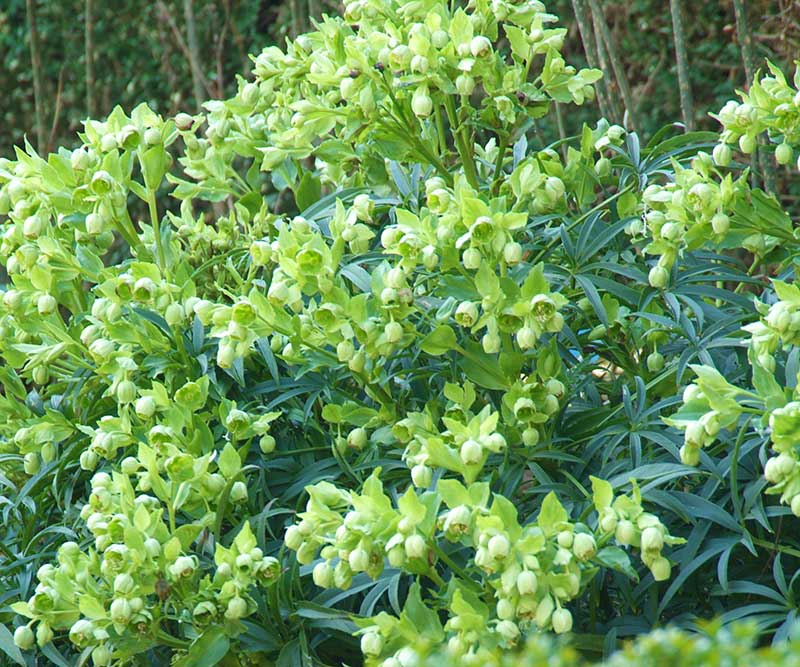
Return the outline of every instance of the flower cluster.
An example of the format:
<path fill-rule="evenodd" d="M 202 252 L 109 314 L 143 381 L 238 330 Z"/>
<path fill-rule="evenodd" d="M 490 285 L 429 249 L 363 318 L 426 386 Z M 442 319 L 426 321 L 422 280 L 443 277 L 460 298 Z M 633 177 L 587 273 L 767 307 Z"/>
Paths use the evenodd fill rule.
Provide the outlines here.
<path fill-rule="evenodd" d="M 647 566 L 656 581 L 664 581 L 671 576 L 671 563 L 662 553 L 664 546 L 682 544 L 685 540 L 670 535 L 666 527 L 656 516 L 643 510 L 640 490 L 634 481 L 631 496 L 621 495 L 614 498 L 611 483 L 592 477 L 594 504 L 599 516 L 599 531 L 601 536 L 608 537 L 612 535 L 618 546 L 629 546 L 639 549 L 642 562 Z"/>
<path fill-rule="evenodd" d="M 751 196 L 746 174 L 734 180 L 730 173 L 722 174 L 714 165 L 710 156 L 701 152 L 693 159 L 689 168 L 674 164 L 674 179 L 668 183 L 647 185 L 642 195 L 645 208 L 642 218 L 631 223 L 627 230 L 636 237 L 644 236 L 650 240 L 644 251 L 658 257 L 657 264 L 652 267 L 649 274 L 649 282 L 653 287 L 664 288 L 669 283 L 670 271 L 679 255 L 685 251 L 709 245 L 716 247 L 727 247 L 733 242 L 763 255 L 770 243 L 774 246 L 776 241 L 756 232 L 748 232 L 746 226 L 736 224 L 731 228 L 737 209 Z"/>
<path fill-rule="evenodd" d="M 195 541 L 202 556 L 210 537 L 200 525 L 186 524 L 173 534 L 164 519 L 164 507 L 156 497 L 146 494 L 137 495 L 126 474 L 96 473 L 92 480 L 92 492 L 80 515 L 94 538 L 94 548 L 86 554 L 75 542 L 66 542 L 59 548 L 56 565 L 43 565 L 37 573 L 38 583 L 34 595 L 26 602 L 15 603 L 14 611 L 31 619 L 31 623 L 18 629 L 15 639 L 23 649 L 33 645 L 32 624 L 36 624 L 35 641 L 42 647 L 52 640 L 54 631 L 68 630 L 70 640 L 76 647 L 90 649 L 95 666 L 108 665 L 116 658 L 125 657 L 127 634 L 146 644 L 158 641 L 163 622 L 174 614 L 200 632 L 208 625 L 221 620 L 234 626 L 255 610 L 255 603 L 248 593 L 256 586 L 268 586 L 275 582 L 280 572 L 279 562 L 274 558 L 264 556 L 246 522 L 229 549 L 217 544 L 214 556 L 215 571 L 209 575 L 206 562 L 188 550 Z"/>
<path fill-rule="evenodd" d="M 513 647 L 530 627 L 562 633 L 571 631 L 573 619 L 565 605 L 578 596 L 599 565 L 615 561 L 615 566 L 635 576 L 625 554 L 616 547 L 602 547 L 613 536 L 618 545 L 639 547 L 642 560 L 659 582 L 669 577 L 671 565 L 661 552 L 665 545 L 683 541 L 670 535 L 657 517 L 644 511 L 636 485 L 632 497 L 620 496 L 614 501 L 610 483 L 593 480 L 599 528 L 593 532 L 586 524 L 570 521 L 566 510 L 552 492 L 544 499 L 536 522 L 520 525 L 516 509 L 505 497 L 491 493 L 488 483 L 476 482 L 466 486 L 453 479 L 439 479 L 435 490 L 418 495 L 411 486 L 394 504 L 385 493 L 377 471 L 363 485 L 363 493 L 348 492 L 324 482 L 308 488 L 309 501 L 298 522 L 287 529 L 284 540 L 303 564 L 312 564 L 318 553 L 321 557 L 313 567 L 313 580 L 319 587 L 349 588 L 355 573 L 363 572 L 376 580 L 386 565 L 442 582 L 437 567 L 438 558 L 446 558 L 441 541 L 463 545 L 472 554 L 463 568 L 486 582 L 482 594 L 469 580 L 452 573 L 450 617 L 443 629 L 450 654 L 467 657 L 476 655 L 494 642 Z M 398 619 L 384 615 L 371 619 L 362 638 L 363 654 L 382 666 L 403 663 L 395 645 Z M 486 591 L 491 591 L 493 600 L 487 600 Z"/>
<path fill-rule="evenodd" d="M 729 164 L 732 157 L 731 145 L 736 145 L 745 155 L 756 151 L 758 136 L 766 130 L 775 148 L 775 158 L 778 164 L 785 165 L 791 163 L 800 144 L 800 93 L 797 89 L 800 84 L 800 76 L 796 71 L 793 85 L 788 82 L 785 75 L 773 64 L 768 62 L 769 73 L 753 81 L 746 92 L 738 92 L 742 102 L 729 101 L 715 117 L 723 126 L 719 144 L 714 151 L 714 160 L 723 167 Z"/>

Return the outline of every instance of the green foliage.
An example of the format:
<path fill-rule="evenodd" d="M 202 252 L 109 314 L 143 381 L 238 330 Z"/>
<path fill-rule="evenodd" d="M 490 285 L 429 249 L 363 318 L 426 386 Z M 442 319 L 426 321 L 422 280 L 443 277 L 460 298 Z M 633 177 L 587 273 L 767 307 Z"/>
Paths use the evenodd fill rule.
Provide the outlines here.
<path fill-rule="evenodd" d="M 43 157 L 28 145 L 0 164 L 1 255 L 9 277 L 0 308 L 0 476 L 3 528 L 0 538 L 0 649 L 20 665 L 37 651 L 57 664 L 295 665 L 357 664 L 407 667 L 443 651 L 463 665 L 480 665 L 530 639 L 533 653 L 554 651 L 545 633 L 570 634 L 577 649 L 607 650 L 666 621 L 691 629 L 703 618 L 752 621 L 737 657 L 758 634 L 785 639 L 794 623 L 798 541 L 791 529 L 800 479 L 794 436 L 798 419 L 793 224 L 774 196 L 751 187 L 739 170 L 711 160 L 718 134 L 660 132 L 647 142 L 602 119 L 576 136 L 542 146 L 538 126 L 552 104 L 590 103 L 600 72 L 569 66 L 561 55 L 565 32 L 539 2 L 450 3 L 376 0 L 348 3 L 343 18 L 325 18 L 314 31 L 254 58 L 254 80 L 239 79 L 235 97 L 205 104 L 205 113 L 164 118 L 145 105 L 85 122 L 80 147 Z M 657 633 L 628 650 L 634 657 L 713 654 L 720 646 L 679 633 Z M 168 188 L 177 205 L 165 211 L 157 195 Z"/>
<path fill-rule="evenodd" d="M 657 630 L 631 643 L 601 662 L 588 662 L 574 649 L 558 643 L 545 636 L 532 637 L 521 650 L 517 651 L 483 655 L 481 664 L 494 667 L 524 667 L 545 664 L 557 667 L 576 667 L 589 664 L 607 667 L 632 667 L 640 665 L 659 667 L 680 664 L 689 667 L 720 667 L 724 665 L 736 666 L 781 667 L 798 664 L 798 641 L 794 634 L 790 641 L 782 642 L 770 648 L 754 648 L 754 642 L 757 632 L 751 627 L 736 625 L 728 629 L 706 627 L 707 636 L 692 634 L 675 630 Z M 422 667 L 446 667 L 457 664 L 445 655 L 433 655 L 418 664 Z"/>

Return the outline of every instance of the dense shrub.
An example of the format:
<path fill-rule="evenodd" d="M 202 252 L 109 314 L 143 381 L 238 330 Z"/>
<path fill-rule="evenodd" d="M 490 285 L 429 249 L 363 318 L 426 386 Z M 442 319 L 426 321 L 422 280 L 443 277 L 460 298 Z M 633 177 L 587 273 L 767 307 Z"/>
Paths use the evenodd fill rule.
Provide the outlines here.
<path fill-rule="evenodd" d="M 0 464 L 4 491 L 0 612 L 19 648 L 39 650 L 55 664 L 91 658 L 94 664 L 356 664 L 408 667 L 437 650 L 465 665 L 481 665 L 536 632 L 575 633 L 576 648 L 614 648 L 617 638 L 637 635 L 664 621 L 693 628 L 698 618 L 751 619 L 760 632 L 781 639 L 794 620 L 795 514 L 800 485 L 794 440 L 798 291 L 792 286 L 794 226 L 773 195 L 751 188 L 728 143 L 751 151 L 753 138 L 769 129 L 781 164 L 793 150 L 800 97 L 776 71 L 720 112 L 723 134 L 660 132 L 648 142 L 602 120 L 568 141 L 542 144 L 536 122 L 552 106 L 591 103 L 599 71 L 570 67 L 559 54 L 565 32 L 539 2 L 356 1 L 286 47 L 265 49 L 233 99 L 207 103 L 205 114 L 164 119 L 145 106 L 85 124 L 81 147 L 42 158 L 29 147 L 0 165 L 1 254 L 11 281 L 2 298 Z M 639 647 L 681 645 L 703 651 L 704 641 L 677 634 Z M 169 186 L 179 206 L 160 212 L 158 192 Z M 19 664 L 27 664 L 4 630 L 0 647 Z M 262 194 L 275 188 L 286 194 L 268 202 Z"/>

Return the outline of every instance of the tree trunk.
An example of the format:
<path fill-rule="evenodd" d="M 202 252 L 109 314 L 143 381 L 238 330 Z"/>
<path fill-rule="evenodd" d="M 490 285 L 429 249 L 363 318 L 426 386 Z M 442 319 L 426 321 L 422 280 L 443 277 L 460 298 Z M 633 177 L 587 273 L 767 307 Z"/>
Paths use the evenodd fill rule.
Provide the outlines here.
<path fill-rule="evenodd" d="M 196 23 L 193 10 L 193 0 L 184 0 L 184 20 L 186 24 L 187 36 L 187 42 L 193 86 L 194 95 L 196 99 L 197 108 L 199 111 L 206 97 L 204 93 L 203 78 L 200 63 L 200 55 L 196 27 Z"/>
<path fill-rule="evenodd" d="M 94 117 L 95 113 L 94 86 L 94 68 L 93 19 L 93 0 L 85 0 L 85 74 L 86 96 L 86 103 L 87 113 L 89 117 Z"/>
<path fill-rule="evenodd" d="M 586 7 L 583 0 L 571 0 L 572 5 L 588 64 L 591 68 L 603 69 L 598 55 L 591 16 Z M 595 84 L 598 102 L 602 115 L 613 122 L 620 120 L 614 117 L 614 113 L 608 101 L 608 94 L 609 72 L 603 71 L 604 78 Z"/>
<path fill-rule="evenodd" d="M 746 3 L 742 0 L 733 0 L 736 23 L 736 33 L 740 48 L 747 81 L 747 89 L 752 83 L 756 74 L 756 62 L 753 47 L 752 34 L 749 25 Z M 763 137 L 759 135 L 758 140 L 757 157 L 764 186 L 769 191 L 775 191 L 775 173 L 769 157 L 763 147 L 765 142 Z M 756 160 L 755 154 L 751 163 L 754 165 Z"/>
<path fill-rule="evenodd" d="M 670 7 L 672 22 L 679 87 L 681 111 L 686 131 L 691 131 L 694 127 L 693 106 L 686 45 L 681 10 L 682 10 L 680 0 L 670 0 Z"/>
<path fill-rule="evenodd" d="M 35 124 L 37 139 L 37 149 L 40 153 L 46 149 L 46 135 L 43 104 L 41 53 L 38 32 L 36 27 L 35 6 L 35 0 L 26 0 L 26 14 L 28 26 L 34 93 Z"/>
<path fill-rule="evenodd" d="M 599 5 L 598 0 L 588 0 L 591 10 L 595 27 L 598 31 L 613 69 L 616 81 L 618 86 L 625 106 L 629 124 L 635 132 L 637 128 L 636 112 L 629 84 L 621 61 L 618 55 L 602 9 Z"/>

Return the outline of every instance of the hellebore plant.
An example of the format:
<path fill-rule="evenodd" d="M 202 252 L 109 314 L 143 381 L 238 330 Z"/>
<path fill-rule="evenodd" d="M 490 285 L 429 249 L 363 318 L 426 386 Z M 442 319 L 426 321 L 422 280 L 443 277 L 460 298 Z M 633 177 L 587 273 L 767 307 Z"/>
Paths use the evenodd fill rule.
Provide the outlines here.
<path fill-rule="evenodd" d="M 255 58 L 254 75 L 231 100 L 207 102 L 204 114 L 164 119 L 145 106 L 86 122 L 79 147 L 42 158 L 30 146 L 0 164 L 1 255 L 8 277 L 0 311 L 0 480 L 4 489 L 0 543 L 1 621 L 17 628 L 2 650 L 21 665 L 37 650 L 57 664 L 296 665 L 358 664 L 409 667 L 443 651 L 460 665 L 481 665 L 539 632 L 636 635 L 665 618 L 682 622 L 735 609 L 736 596 L 774 590 L 729 580 L 729 569 L 763 574 L 761 549 L 800 555 L 771 532 L 788 511 L 763 502 L 762 487 L 800 516 L 798 359 L 800 292 L 793 284 L 793 221 L 732 162 L 733 142 L 748 153 L 760 133 L 768 129 L 780 164 L 790 161 L 799 139 L 800 97 L 776 70 L 720 112 L 723 134 L 662 132 L 643 148 L 637 136 L 602 119 L 575 137 L 542 145 L 539 129 L 552 106 L 591 103 L 600 71 L 572 67 L 560 53 L 565 34 L 538 0 L 473 2 L 357 0 L 281 50 L 272 46 Z M 702 592 L 680 586 L 719 556 L 717 606 Z M 781 276 L 754 306 L 741 290 L 776 265 Z M 788 613 L 774 607 L 760 610 L 762 628 L 781 628 Z M 778 598 L 793 604 L 784 578 Z M 746 272 L 733 250 L 750 253 Z"/>

